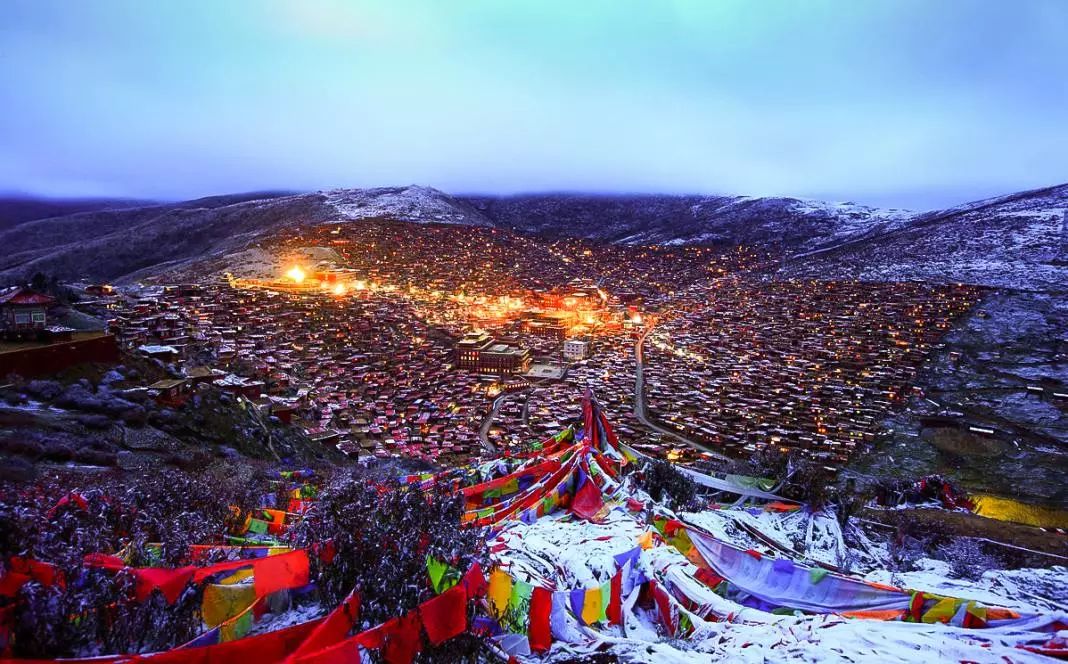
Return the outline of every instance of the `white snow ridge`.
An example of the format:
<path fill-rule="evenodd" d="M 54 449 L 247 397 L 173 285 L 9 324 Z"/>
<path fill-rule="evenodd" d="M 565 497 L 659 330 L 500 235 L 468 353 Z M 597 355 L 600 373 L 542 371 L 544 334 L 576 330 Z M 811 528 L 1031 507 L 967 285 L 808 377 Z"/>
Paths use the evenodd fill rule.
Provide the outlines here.
<path fill-rule="evenodd" d="M 412 185 L 405 187 L 389 187 L 365 189 L 337 189 L 324 192 L 328 204 L 336 210 L 339 218 L 328 222 L 347 221 L 356 221 L 372 218 L 384 218 L 417 223 L 442 223 L 479 226 L 489 226 L 489 222 L 476 212 L 443 192 L 430 187 Z"/>

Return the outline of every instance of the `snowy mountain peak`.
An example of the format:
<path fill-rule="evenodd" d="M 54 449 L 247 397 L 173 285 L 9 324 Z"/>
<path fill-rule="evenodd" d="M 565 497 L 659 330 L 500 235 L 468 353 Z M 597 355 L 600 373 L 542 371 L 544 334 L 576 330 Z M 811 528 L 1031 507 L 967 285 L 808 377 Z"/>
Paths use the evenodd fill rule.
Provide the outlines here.
<path fill-rule="evenodd" d="M 363 189 L 338 189 L 322 192 L 326 197 L 326 204 L 336 211 L 338 218 L 334 220 L 355 221 L 371 218 L 386 218 L 419 223 L 444 223 L 483 226 L 491 224 L 470 206 L 432 187 L 410 185 L 405 187 L 387 187 Z"/>

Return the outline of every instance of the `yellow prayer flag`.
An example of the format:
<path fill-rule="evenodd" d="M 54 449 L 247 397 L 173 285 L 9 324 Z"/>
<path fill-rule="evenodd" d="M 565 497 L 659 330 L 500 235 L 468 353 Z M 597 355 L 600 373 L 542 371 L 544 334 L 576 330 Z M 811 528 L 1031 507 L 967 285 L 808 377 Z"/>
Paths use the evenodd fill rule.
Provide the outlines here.
<path fill-rule="evenodd" d="M 498 568 L 491 573 L 487 593 L 487 597 L 490 603 L 491 611 L 496 619 L 503 616 L 512 593 L 512 579 L 507 573 Z"/>
<path fill-rule="evenodd" d="M 921 620 L 925 623 L 937 623 L 935 622 L 947 623 L 955 614 L 961 601 L 955 598 L 947 597 L 939 600 L 928 610 L 923 615 Z"/>
<path fill-rule="evenodd" d="M 583 621 L 587 624 L 593 624 L 601 620 L 602 612 L 601 587 L 594 588 L 585 590 L 583 601 L 582 614 Z"/>
<path fill-rule="evenodd" d="M 253 583 L 234 585 L 209 584 L 205 586 L 202 604 L 202 620 L 210 627 L 215 627 L 235 617 L 250 607 L 257 600 Z"/>

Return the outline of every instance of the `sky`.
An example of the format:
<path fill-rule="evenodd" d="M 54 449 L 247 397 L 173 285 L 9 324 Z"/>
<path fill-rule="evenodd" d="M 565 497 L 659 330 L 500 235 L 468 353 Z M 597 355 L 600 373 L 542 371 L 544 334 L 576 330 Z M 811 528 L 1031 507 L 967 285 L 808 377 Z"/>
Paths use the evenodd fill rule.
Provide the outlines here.
<path fill-rule="evenodd" d="M 150 0 L 4 0 L 0 5 L 0 190 L 51 196 L 111 196 L 174 199 L 233 192 L 422 184 L 458 194 L 563 191 L 785 195 L 924 209 L 1068 181 L 1068 0 L 352 0 Z"/>

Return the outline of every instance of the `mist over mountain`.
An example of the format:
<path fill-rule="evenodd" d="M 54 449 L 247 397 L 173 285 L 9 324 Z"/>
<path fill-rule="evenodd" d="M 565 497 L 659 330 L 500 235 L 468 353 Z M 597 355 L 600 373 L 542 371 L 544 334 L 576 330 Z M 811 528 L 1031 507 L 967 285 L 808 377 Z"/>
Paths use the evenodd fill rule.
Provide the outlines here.
<path fill-rule="evenodd" d="M 75 199 L 49 199 L 17 194 L 0 195 L 0 229 L 8 228 L 27 221 L 68 215 L 83 212 L 120 209 L 153 205 L 153 201 L 134 199 L 89 198 Z"/>

